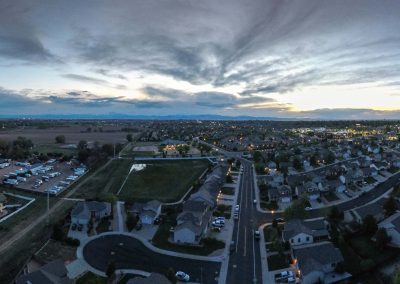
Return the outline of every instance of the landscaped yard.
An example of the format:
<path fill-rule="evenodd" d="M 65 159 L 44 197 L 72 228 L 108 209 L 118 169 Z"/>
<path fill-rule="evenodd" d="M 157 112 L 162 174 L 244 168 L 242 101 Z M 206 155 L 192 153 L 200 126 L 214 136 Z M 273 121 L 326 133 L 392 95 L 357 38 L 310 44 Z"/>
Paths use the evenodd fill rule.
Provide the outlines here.
<path fill-rule="evenodd" d="M 168 242 L 168 238 L 170 235 L 170 224 L 167 223 L 160 225 L 158 230 L 155 235 L 152 241 L 152 244 L 162 249 L 170 250 L 179 252 L 206 256 L 219 249 L 223 249 L 225 247 L 225 243 L 221 241 L 214 239 L 203 239 L 204 241 L 200 247 L 196 246 L 190 246 L 178 245 Z"/>
<path fill-rule="evenodd" d="M 146 165 L 144 169 L 130 174 L 126 182 L 119 195 L 122 198 L 126 200 L 149 200 L 156 199 L 162 202 L 174 202 L 179 200 L 188 190 L 208 167 L 208 162 L 204 160 L 183 160 L 178 161 L 155 161 Z"/>
<path fill-rule="evenodd" d="M 88 272 L 85 274 L 76 281 L 76 284 L 106 284 L 108 283 L 107 278 L 101 277 L 96 275 L 91 272 Z"/>
<path fill-rule="evenodd" d="M 71 261 L 75 259 L 76 259 L 76 247 L 71 246 L 59 241 L 50 240 L 45 247 L 42 248 L 36 255 L 36 257 L 45 262 L 48 262 L 53 261 L 60 258 L 64 260 L 65 261 Z"/>
<path fill-rule="evenodd" d="M 376 182 L 377 182 L 377 180 L 370 176 L 366 178 L 365 177 L 365 181 L 369 184 L 372 184 Z"/>
<path fill-rule="evenodd" d="M 344 266 L 345 270 L 354 275 L 360 274 L 360 275 L 372 270 L 375 267 L 381 264 L 386 263 L 395 258 L 399 256 L 400 250 L 395 248 L 387 248 L 381 249 L 377 247 L 374 242 L 370 240 L 367 236 L 363 235 L 364 236 L 360 236 L 352 237 L 346 242 L 339 242 L 339 247 L 343 255 L 344 259 Z"/>
<path fill-rule="evenodd" d="M 282 255 L 276 254 L 274 255 L 268 256 L 268 268 L 270 271 L 273 270 L 283 269 L 290 266 L 291 258 L 290 254 L 284 254 Z"/>
<path fill-rule="evenodd" d="M 280 240 L 280 236 L 279 236 L 277 228 L 275 228 L 271 226 L 266 226 L 264 229 L 264 233 L 265 241 L 268 242 L 272 242 L 276 240 Z M 281 225 L 280 225 L 281 227 L 283 226 Z"/>
<path fill-rule="evenodd" d="M 110 231 L 110 227 L 111 223 L 110 219 L 106 218 L 105 218 L 103 219 L 99 222 L 99 223 L 96 228 L 96 232 L 99 234 L 103 232 L 107 232 Z"/>
<path fill-rule="evenodd" d="M 335 193 L 336 192 L 330 191 L 328 192 L 323 194 L 323 195 L 328 202 L 330 202 L 335 201 L 339 199 Z"/>
<path fill-rule="evenodd" d="M 222 187 L 221 189 L 221 193 L 225 195 L 234 195 L 235 193 L 235 188 L 233 187 Z"/>

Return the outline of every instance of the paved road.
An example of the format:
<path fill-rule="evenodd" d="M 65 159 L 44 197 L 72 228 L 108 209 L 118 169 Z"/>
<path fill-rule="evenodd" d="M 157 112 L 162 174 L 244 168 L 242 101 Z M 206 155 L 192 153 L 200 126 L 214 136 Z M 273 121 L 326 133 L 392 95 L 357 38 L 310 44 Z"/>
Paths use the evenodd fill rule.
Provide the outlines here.
<path fill-rule="evenodd" d="M 240 205 L 239 219 L 235 223 L 233 234 L 233 239 L 236 244 L 235 252 L 232 252 L 230 256 L 227 283 L 262 283 L 261 259 L 258 241 L 254 240 L 254 230 L 258 228 L 258 213 L 253 202 L 255 194 L 254 189 L 252 163 L 242 159 L 242 164 L 244 167 L 244 171 L 239 188 L 238 204 Z"/>
<path fill-rule="evenodd" d="M 217 283 L 217 278 L 221 266 L 220 262 L 213 262 L 187 259 L 183 258 L 165 255 L 152 251 L 147 248 L 137 239 L 124 235 L 106 235 L 93 240 L 86 244 L 83 250 L 83 254 L 85 261 L 93 267 L 101 271 L 105 272 L 108 266 L 110 260 L 114 259 L 117 269 L 135 269 L 150 272 L 166 273 L 170 267 L 177 271 L 181 270 L 189 274 L 192 281 L 199 283 Z"/>

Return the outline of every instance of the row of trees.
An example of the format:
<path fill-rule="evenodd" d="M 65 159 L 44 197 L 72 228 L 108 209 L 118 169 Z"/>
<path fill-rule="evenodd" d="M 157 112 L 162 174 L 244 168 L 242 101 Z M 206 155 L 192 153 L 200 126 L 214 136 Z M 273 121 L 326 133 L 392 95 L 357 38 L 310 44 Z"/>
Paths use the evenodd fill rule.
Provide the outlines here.
<path fill-rule="evenodd" d="M 0 156 L 13 158 L 14 159 L 23 159 L 30 156 L 30 151 L 31 151 L 34 145 L 32 141 L 31 140 L 24 137 L 18 137 L 17 139 L 11 142 L 0 140 Z"/>

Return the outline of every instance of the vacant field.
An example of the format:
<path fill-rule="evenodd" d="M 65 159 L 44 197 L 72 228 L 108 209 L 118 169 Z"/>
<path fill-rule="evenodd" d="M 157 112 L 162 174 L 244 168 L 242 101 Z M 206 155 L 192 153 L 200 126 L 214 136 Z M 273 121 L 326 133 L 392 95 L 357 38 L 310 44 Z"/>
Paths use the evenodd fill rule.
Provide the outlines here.
<path fill-rule="evenodd" d="M 76 150 L 78 149 L 62 147 L 62 145 L 56 144 L 52 143 L 54 144 L 44 144 L 36 145 L 34 146 L 32 151 L 35 152 L 46 154 L 49 153 L 60 153 L 64 155 L 76 155 L 78 151 Z"/>
<path fill-rule="evenodd" d="M 97 198 L 101 197 L 110 192 L 116 193 L 122 184 L 128 173 L 130 168 L 133 163 L 133 160 L 127 159 L 119 159 L 111 161 L 109 165 L 101 170 L 95 173 L 91 178 L 86 180 L 85 183 L 84 190 L 75 193 L 72 197 L 79 198 Z"/>
<path fill-rule="evenodd" d="M 153 162 L 144 169 L 138 172 L 132 172 L 129 176 L 125 184 L 120 193 L 120 197 L 127 200 L 146 200 L 157 199 L 162 202 L 171 202 L 178 201 L 201 175 L 208 166 L 208 162 L 203 160 L 181 160 L 177 161 L 167 161 Z"/>
<path fill-rule="evenodd" d="M 89 132 L 87 130 L 87 126 L 80 126 L 70 125 L 72 126 L 58 127 L 53 127 L 44 129 L 32 128 L 23 128 L 3 131 L 0 131 L 0 140 L 11 141 L 15 140 L 18 136 L 22 136 L 32 140 L 35 145 L 48 145 L 55 144 L 55 137 L 58 135 L 64 135 L 66 138 L 66 144 L 76 144 L 81 140 L 85 140 L 89 142 L 93 142 L 97 141 L 101 144 L 110 143 L 125 143 L 127 132 L 123 132 L 116 129 L 110 129 L 109 132 L 101 132 L 93 130 Z"/>
<path fill-rule="evenodd" d="M 50 262 L 59 259 L 63 259 L 64 261 L 68 261 L 70 262 L 76 259 L 76 247 L 71 246 L 66 244 L 59 241 L 50 240 L 36 255 L 36 257 L 45 262 Z"/>

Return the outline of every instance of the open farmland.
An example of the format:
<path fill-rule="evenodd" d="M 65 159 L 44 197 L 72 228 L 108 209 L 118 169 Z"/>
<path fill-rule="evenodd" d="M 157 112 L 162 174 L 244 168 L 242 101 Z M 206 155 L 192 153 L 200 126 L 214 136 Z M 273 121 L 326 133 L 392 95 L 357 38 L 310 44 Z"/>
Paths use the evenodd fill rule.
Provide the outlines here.
<path fill-rule="evenodd" d="M 58 135 L 64 135 L 66 139 L 66 144 L 76 144 L 81 140 L 85 140 L 89 142 L 93 142 L 97 141 L 101 144 L 110 143 L 122 143 L 126 142 L 126 138 L 127 132 L 122 132 L 119 127 L 103 129 L 101 132 L 96 129 L 89 132 L 87 126 L 72 125 L 70 126 L 51 127 L 42 129 L 36 127 L 12 129 L 10 130 L 4 130 L 0 131 L 0 140 L 9 141 L 14 141 L 17 137 L 22 136 L 32 140 L 35 145 L 55 145 L 55 137 Z"/>
<path fill-rule="evenodd" d="M 128 178 L 119 195 L 120 199 L 131 200 L 146 200 L 157 199 L 162 202 L 174 202 L 180 199 L 207 168 L 209 163 L 205 160 L 179 160 L 175 161 L 156 161 L 146 164 L 146 166 L 143 170 L 131 173 Z"/>

